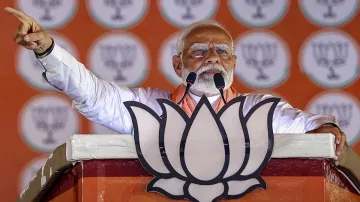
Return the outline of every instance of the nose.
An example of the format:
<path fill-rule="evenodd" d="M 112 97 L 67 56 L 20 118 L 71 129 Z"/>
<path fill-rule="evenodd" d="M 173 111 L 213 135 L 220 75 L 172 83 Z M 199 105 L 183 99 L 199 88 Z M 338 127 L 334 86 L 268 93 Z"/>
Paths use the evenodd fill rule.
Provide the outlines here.
<path fill-rule="evenodd" d="M 213 49 L 215 48 L 210 48 L 209 52 L 205 60 L 206 65 L 207 64 L 210 64 L 219 63 L 220 61 L 219 57 L 215 50 Z"/>

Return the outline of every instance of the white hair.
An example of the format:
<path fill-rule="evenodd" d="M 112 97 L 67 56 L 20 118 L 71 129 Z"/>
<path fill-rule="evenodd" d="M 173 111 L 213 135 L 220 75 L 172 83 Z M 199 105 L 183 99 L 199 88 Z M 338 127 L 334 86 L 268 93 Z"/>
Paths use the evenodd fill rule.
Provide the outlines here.
<path fill-rule="evenodd" d="M 230 33 L 219 23 L 217 21 L 209 20 L 203 20 L 191 24 L 184 29 L 181 33 L 177 41 L 176 47 L 177 49 L 177 54 L 179 54 L 183 51 L 184 47 L 184 41 L 185 39 L 188 35 L 190 33 L 195 29 L 201 27 L 207 27 L 214 26 L 220 28 L 226 32 L 229 36 L 231 40 L 231 49 L 232 53 L 234 52 L 233 41 L 233 40 Z"/>
<path fill-rule="evenodd" d="M 215 70 L 219 71 L 222 75 L 224 79 L 225 85 L 224 90 L 228 89 L 232 84 L 233 82 L 233 76 L 234 72 L 232 69 L 230 72 L 226 72 L 226 71 L 221 65 L 217 64 L 208 64 L 210 65 L 203 66 L 198 69 L 196 81 L 189 90 L 192 93 L 198 96 L 200 96 L 204 95 L 209 96 L 218 95 L 219 91 L 214 84 L 213 77 L 213 75 L 201 74 L 209 70 Z M 186 80 L 187 76 L 191 73 L 187 68 L 184 68 L 182 72 L 182 80 L 184 85 L 186 86 L 187 84 Z"/>

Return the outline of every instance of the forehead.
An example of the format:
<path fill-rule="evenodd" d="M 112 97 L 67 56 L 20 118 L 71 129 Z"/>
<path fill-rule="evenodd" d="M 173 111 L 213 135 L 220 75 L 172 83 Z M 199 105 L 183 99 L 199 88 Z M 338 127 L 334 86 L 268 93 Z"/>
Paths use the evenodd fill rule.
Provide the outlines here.
<path fill-rule="evenodd" d="M 208 26 L 210 27 L 199 27 L 191 31 L 186 37 L 184 41 L 184 48 L 188 48 L 194 44 L 197 43 L 203 43 L 207 44 L 211 43 L 218 44 L 225 44 L 229 45 L 230 48 L 231 44 L 231 40 L 232 41 L 229 35 L 222 29 L 218 27 L 212 26 Z"/>

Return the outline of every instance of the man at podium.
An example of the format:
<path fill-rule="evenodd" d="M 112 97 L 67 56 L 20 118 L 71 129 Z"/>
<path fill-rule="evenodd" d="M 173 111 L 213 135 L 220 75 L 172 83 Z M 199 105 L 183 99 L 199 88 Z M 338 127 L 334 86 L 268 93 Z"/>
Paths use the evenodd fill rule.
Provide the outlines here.
<path fill-rule="evenodd" d="M 228 101 L 242 94 L 232 87 L 233 77 L 233 71 L 235 67 L 236 57 L 234 50 L 232 37 L 227 30 L 215 21 L 203 21 L 197 22 L 185 28 L 177 41 L 177 54 L 172 57 L 174 70 L 178 76 L 182 78 L 183 84 L 179 85 L 174 92 L 152 88 L 129 88 L 125 86 L 119 86 L 113 82 L 106 81 L 98 78 L 81 63 L 56 43 L 51 37 L 46 30 L 42 29 L 34 19 L 22 12 L 11 8 L 5 8 L 6 11 L 14 16 L 21 22 L 16 33 L 15 42 L 28 49 L 33 51 L 44 69 L 43 77 L 54 87 L 73 100 L 73 106 L 88 119 L 123 134 L 130 134 L 133 130 L 132 122 L 129 113 L 122 102 L 129 101 L 137 101 L 145 104 L 161 115 L 162 111 L 156 99 L 161 98 L 170 99 L 180 105 L 189 116 L 192 112 L 203 94 L 207 97 L 216 112 Z M 339 158 L 337 164 L 341 159 L 341 155 L 346 149 L 346 135 L 337 127 L 335 117 L 307 113 L 293 107 L 289 104 L 283 101 L 278 104 L 273 117 L 273 127 L 274 133 L 331 133 L 335 135 L 337 147 L 336 152 Z M 260 101 L 270 97 L 270 95 L 262 94 L 247 94 L 244 110 L 244 114 Z M 213 77 L 220 74 L 224 85 L 215 85 Z M 186 86 L 190 87 L 188 93 Z M 188 75 L 195 75 L 195 78 Z"/>

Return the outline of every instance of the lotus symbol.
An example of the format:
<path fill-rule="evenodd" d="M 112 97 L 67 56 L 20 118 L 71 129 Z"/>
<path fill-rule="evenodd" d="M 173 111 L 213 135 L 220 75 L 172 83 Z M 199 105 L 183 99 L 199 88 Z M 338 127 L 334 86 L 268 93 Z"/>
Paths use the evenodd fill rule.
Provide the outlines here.
<path fill-rule="evenodd" d="M 246 96 L 240 96 L 230 101 L 216 114 L 205 95 L 199 101 L 192 115 L 188 117 L 181 107 L 169 100 L 163 99 L 157 99 L 163 112 L 162 118 L 146 105 L 134 101 L 124 102 L 131 116 L 134 128 L 134 139 L 138 158 L 145 170 L 154 176 L 145 189 L 149 192 L 157 192 L 172 199 L 187 199 L 193 201 L 205 202 L 216 201 L 220 199 L 233 199 L 240 198 L 256 188 L 266 188 L 266 183 L 259 175 L 270 159 L 272 154 L 274 138 L 272 127 L 272 122 L 274 110 L 280 99 L 276 98 L 270 98 L 259 102 L 244 115 L 243 108 L 246 100 Z"/>

